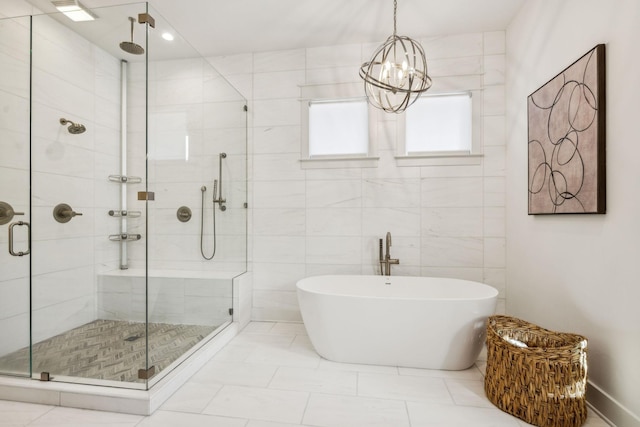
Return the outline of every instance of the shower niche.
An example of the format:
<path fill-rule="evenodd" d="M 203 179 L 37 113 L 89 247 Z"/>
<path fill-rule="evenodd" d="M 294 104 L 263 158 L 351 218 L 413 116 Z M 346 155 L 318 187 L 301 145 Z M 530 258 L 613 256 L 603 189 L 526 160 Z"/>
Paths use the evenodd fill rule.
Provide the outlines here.
<path fill-rule="evenodd" d="M 0 44 L 0 93 L 4 108 L 0 109 L 0 195 L 13 214 L 4 208 L 0 223 L 0 378 L 16 378 L 148 390 L 232 325 L 234 308 L 239 304 L 233 290 L 247 268 L 246 172 L 247 146 L 246 100 L 146 2 L 92 9 L 94 21 L 75 22 L 52 9 L 30 16 L 0 19 L 0 39 L 12 41 Z M 211 222 L 178 221 L 175 210 L 188 206 L 195 219 L 212 213 L 212 202 L 201 206 L 202 186 L 212 187 L 215 181 L 225 181 L 225 211 L 216 212 L 216 254 L 210 261 L 201 257 L 201 235 L 206 243 L 215 239 Z M 218 169 L 221 152 L 226 153 L 224 168 Z M 169 32 L 175 37 L 170 43 L 161 36 Z"/>

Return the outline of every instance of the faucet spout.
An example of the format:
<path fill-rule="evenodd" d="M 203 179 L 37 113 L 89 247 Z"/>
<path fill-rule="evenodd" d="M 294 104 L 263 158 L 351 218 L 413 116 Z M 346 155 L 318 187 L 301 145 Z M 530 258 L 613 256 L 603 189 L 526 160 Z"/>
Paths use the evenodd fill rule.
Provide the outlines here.
<path fill-rule="evenodd" d="M 386 236 L 386 255 L 388 258 L 390 248 L 392 245 L 391 233 L 387 231 Z"/>

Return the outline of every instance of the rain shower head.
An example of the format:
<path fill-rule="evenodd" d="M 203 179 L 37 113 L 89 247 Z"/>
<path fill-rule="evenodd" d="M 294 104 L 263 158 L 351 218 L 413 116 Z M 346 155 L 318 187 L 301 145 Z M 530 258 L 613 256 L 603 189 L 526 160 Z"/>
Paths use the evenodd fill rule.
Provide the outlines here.
<path fill-rule="evenodd" d="M 85 126 L 81 124 L 77 124 L 71 121 L 64 118 L 60 118 L 60 124 L 65 125 L 69 124 L 68 131 L 72 134 L 80 134 L 85 132 L 86 131 L 86 127 Z"/>
<path fill-rule="evenodd" d="M 140 55 L 144 53 L 144 48 L 138 44 L 134 43 L 133 38 L 134 24 L 136 21 L 136 19 L 132 17 L 128 17 L 131 23 L 131 41 L 124 41 L 119 44 L 120 48 L 126 52 L 136 55 Z"/>

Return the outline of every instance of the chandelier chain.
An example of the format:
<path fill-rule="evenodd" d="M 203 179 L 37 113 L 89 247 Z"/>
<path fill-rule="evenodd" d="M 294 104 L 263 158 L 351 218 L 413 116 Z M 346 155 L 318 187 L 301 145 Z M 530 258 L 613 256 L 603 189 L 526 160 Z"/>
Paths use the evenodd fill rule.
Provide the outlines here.
<path fill-rule="evenodd" d="M 394 25 L 393 30 L 393 35 L 396 36 L 397 34 L 396 21 L 397 23 L 397 0 L 394 0 L 394 10 L 393 21 Z"/>

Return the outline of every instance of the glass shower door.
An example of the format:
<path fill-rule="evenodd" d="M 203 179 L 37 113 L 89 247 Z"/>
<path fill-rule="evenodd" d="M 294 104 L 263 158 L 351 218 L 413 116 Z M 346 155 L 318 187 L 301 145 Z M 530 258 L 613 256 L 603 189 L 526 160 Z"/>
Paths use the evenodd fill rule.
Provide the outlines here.
<path fill-rule="evenodd" d="M 108 263 L 104 233 L 107 216 L 106 209 L 99 209 L 110 195 L 117 201 L 117 186 L 109 187 L 105 169 L 112 164 L 117 165 L 117 140 L 110 141 L 117 132 L 117 120 L 110 126 L 96 118 L 101 117 L 118 117 L 118 103 L 106 95 L 98 96 L 95 88 L 110 83 L 117 90 L 118 61 L 111 59 L 67 25 L 68 20 L 61 13 L 32 16 L 31 61 L 31 197 L 33 222 L 32 229 L 32 330 L 32 377 L 64 381 L 75 377 L 100 379 L 95 360 L 100 361 L 102 326 L 96 319 L 96 272 L 99 267 Z"/>
<path fill-rule="evenodd" d="M 58 12 L 0 21 L 0 373 L 57 381 L 142 389 L 152 386 L 232 322 L 237 301 L 233 293 L 233 279 L 246 271 L 247 255 L 247 115 L 246 100 L 170 27 L 166 19 L 143 3 L 93 9 L 99 20 L 74 23 Z M 145 49 L 139 56 L 120 47 L 133 38 Z M 166 31 L 177 35 L 171 44 L 160 36 Z"/>
<path fill-rule="evenodd" d="M 20 18 L 0 20 L 0 242 L 0 374 L 28 376 L 30 372 L 29 345 L 30 318 L 29 314 L 30 278 L 30 208 L 29 147 L 29 54 L 30 24 L 28 16 Z"/>
<path fill-rule="evenodd" d="M 128 242 L 128 232 L 122 229 L 123 212 L 131 228 L 144 218 L 144 204 L 131 202 L 128 209 L 121 199 L 140 190 L 140 180 L 121 179 L 138 174 L 141 162 L 129 161 L 128 169 L 122 167 L 125 126 L 122 115 L 128 99 L 122 97 L 126 83 L 124 64 L 131 55 L 119 48 L 120 40 L 130 38 L 130 18 L 145 10 L 143 5 L 127 5 L 92 10 L 101 19 L 87 22 L 74 22 L 59 13 L 32 16 L 31 99 L 31 198 L 33 222 L 32 230 L 31 329 L 32 376 L 55 381 L 106 385 L 142 389 L 146 388 L 146 380 L 138 375 L 139 369 L 146 370 L 145 278 L 132 275 L 135 269 L 121 270 L 121 242 Z M 117 41 L 103 46 L 94 37 L 101 34 L 99 24 L 117 37 Z M 137 41 L 144 33 L 144 27 L 136 23 L 134 28 Z M 131 252 L 144 242 L 132 241 L 127 246 Z M 144 94 L 145 86 L 142 80 L 140 87 Z M 131 138 L 131 145 L 140 138 Z"/>

